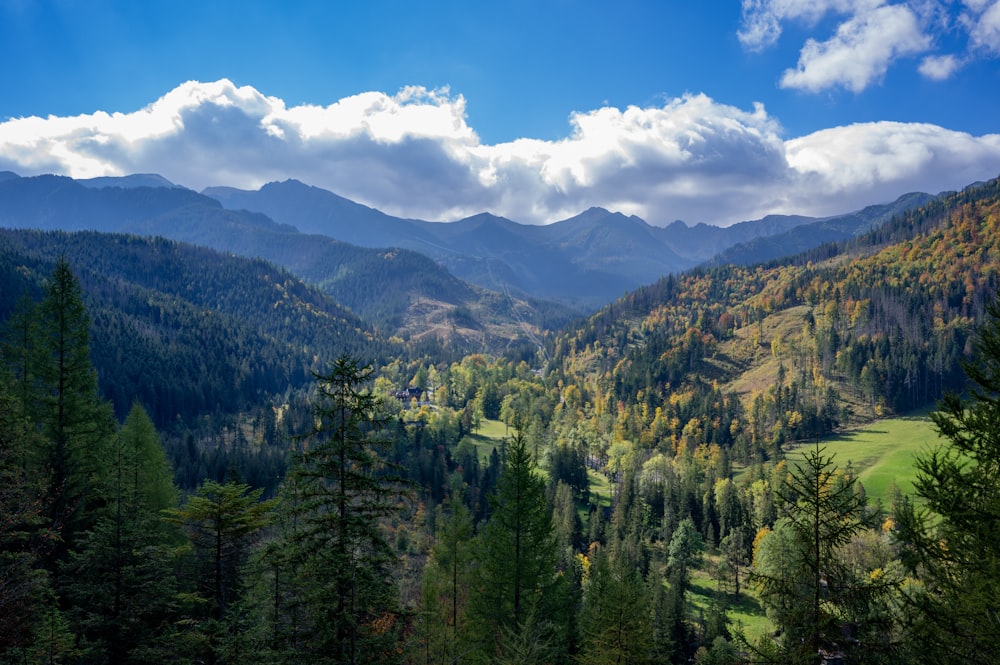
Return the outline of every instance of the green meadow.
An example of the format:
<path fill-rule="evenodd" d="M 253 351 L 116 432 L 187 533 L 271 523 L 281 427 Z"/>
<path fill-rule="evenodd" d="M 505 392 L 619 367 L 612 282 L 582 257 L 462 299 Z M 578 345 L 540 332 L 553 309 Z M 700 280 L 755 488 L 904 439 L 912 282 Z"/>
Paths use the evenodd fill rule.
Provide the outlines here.
<path fill-rule="evenodd" d="M 688 602 L 695 616 L 701 617 L 708 613 L 712 605 L 726 609 L 731 631 L 739 632 L 752 641 L 774 630 L 774 625 L 767 617 L 752 588 L 743 583 L 739 599 L 735 599 L 729 590 L 720 589 L 718 582 L 712 578 L 707 569 L 713 566 L 717 558 L 708 556 L 705 569 L 692 571 L 690 592 Z"/>
<path fill-rule="evenodd" d="M 903 494 L 912 495 L 916 471 L 914 465 L 914 456 L 947 442 L 939 437 L 926 412 L 876 421 L 864 427 L 821 439 L 819 445 L 834 457 L 834 464 L 842 470 L 850 462 L 871 501 L 880 499 L 886 507 L 891 500 L 893 486 L 898 487 Z M 801 458 L 804 451 L 816 444 L 802 444 L 788 451 L 787 458 L 791 464 Z"/>
<path fill-rule="evenodd" d="M 509 436 L 509 431 L 507 427 L 502 421 L 482 418 L 478 429 L 474 433 L 464 436 L 463 441 L 475 446 L 480 462 L 485 463 L 495 449 L 502 445 L 503 439 Z"/>

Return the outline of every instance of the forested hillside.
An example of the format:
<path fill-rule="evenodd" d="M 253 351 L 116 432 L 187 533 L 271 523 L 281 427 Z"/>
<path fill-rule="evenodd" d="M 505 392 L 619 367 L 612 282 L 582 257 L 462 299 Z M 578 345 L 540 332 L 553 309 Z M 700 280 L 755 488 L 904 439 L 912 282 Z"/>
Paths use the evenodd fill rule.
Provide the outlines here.
<path fill-rule="evenodd" d="M 963 377 L 957 362 L 969 354 L 968 338 L 996 291 L 1000 252 L 1000 199 L 996 180 L 909 211 L 876 230 L 846 243 L 827 245 L 803 255 L 765 265 L 708 267 L 665 279 L 608 306 L 578 330 L 565 333 L 556 342 L 553 356 L 569 370 L 591 378 L 595 390 L 607 403 L 641 404 L 645 414 L 661 410 L 682 424 L 702 419 L 705 441 L 724 442 L 773 455 L 780 442 L 818 436 L 839 425 L 931 404 L 947 390 L 963 390 Z M 709 414 L 693 414 L 678 408 L 692 400 L 726 407 Z"/>
<path fill-rule="evenodd" d="M 276 470 L 284 469 L 284 443 L 275 439 L 276 420 L 274 408 L 304 395 L 316 372 L 338 354 L 347 352 L 379 362 L 400 355 L 401 345 L 384 340 L 366 323 L 290 273 L 262 261 L 246 259 L 163 239 L 84 232 L 73 233 L 0 230 L 0 319 L 6 321 L 8 352 L 20 357 L 31 352 L 31 303 L 41 298 L 53 268 L 60 259 L 67 261 L 79 280 L 89 312 L 92 360 L 97 368 L 99 388 L 120 419 L 137 403 L 142 404 L 154 424 L 170 434 L 167 443 L 181 484 L 191 488 L 207 475 L 222 479 L 230 466 L 255 477 L 268 476 L 267 486 L 273 490 Z"/>
<path fill-rule="evenodd" d="M 512 341 L 537 333 L 540 327 L 566 323 L 574 313 L 562 306 L 488 291 L 459 280 L 429 258 L 409 250 L 360 248 L 326 236 L 305 234 L 256 212 L 224 210 L 218 201 L 183 188 L 145 185 L 150 179 L 122 182 L 129 186 L 97 186 L 58 176 L 46 175 L 28 178 L 12 177 L 0 183 L 0 227 L 72 231 L 87 230 L 160 236 L 251 258 L 263 258 L 316 285 L 387 335 L 430 337 L 450 341 L 461 350 L 502 350 Z"/>
<path fill-rule="evenodd" d="M 996 432 L 1000 425 L 1000 307 L 995 302 L 1000 244 L 1000 183 L 995 181 L 938 199 L 854 240 L 761 266 L 706 268 L 671 277 L 626 296 L 531 352 L 445 356 L 438 346 L 386 342 L 320 293 L 275 267 L 166 241 L 119 235 L 6 232 L 0 235 L 6 335 L 0 384 L 0 503 L 0 655 L 13 662 L 154 663 L 765 663 L 993 663 L 1000 655 L 1000 632 L 990 620 L 1000 588 Z M 885 503 L 870 500 L 851 465 L 820 438 L 837 427 L 934 403 L 945 390 L 964 390 L 969 376 L 979 389 L 965 400 L 950 397 L 932 417 L 946 447 L 920 453 L 913 497 L 894 491 Z M 197 423 L 183 440 L 172 435 L 181 409 Z M 784 458 L 785 443 L 811 443 L 790 460 Z"/>

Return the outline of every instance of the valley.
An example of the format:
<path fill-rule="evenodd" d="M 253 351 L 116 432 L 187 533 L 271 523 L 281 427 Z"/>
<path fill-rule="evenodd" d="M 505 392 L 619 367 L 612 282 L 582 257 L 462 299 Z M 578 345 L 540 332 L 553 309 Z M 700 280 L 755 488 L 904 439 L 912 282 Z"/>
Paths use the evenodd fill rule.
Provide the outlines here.
<path fill-rule="evenodd" d="M 810 660 L 802 645 L 818 641 L 857 662 L 921 662 L 914 622 L 932 620 L 906 604 L 914 588 L 939 609 L 976 596 L 970 562 L 956 568 L 962 589 L 938 591 L 937 537 L 984 546 L 946 499 L 988 512 L 996 492 L 977 475 L 993 469 L 995 450 L 975 443 L 995 422 L 991 400 L 968 392 L 970 366 L 982 367 L 980 395 L 1000 387 L 1000 310 L 993 308 L 1000 272 L 1000 180 L 954 192 L 903 196 L 892 204 L 820 220 L 776 216 L 724 229 L 650 225 L 600 208 L 539 228 L 485 214 L 448 224 L 396 218 L 291 180 L 252 192 L 217 187 L 198 194 L 151 175 L 95 181 L 9 176 L 0 181 L 0 315 L 4 328 L 0 469 L 10 489 L 0 500 L 13 519 L 1 532 L 6 577 L 30 580 L 21 596 L 0 596 L 0 620 L 19 602 L 53 621 L 63 661 L 120 648 L 154 662 L 228 661 L 249 652 L 261 662 L 300 662 L 350 639 L 375 660 L 436 663 L 470 653 L 484 663 L 527 652 L 538 662 L 607 662 L 607 653 L 638 653 L 636 662 L 751 662 L 758 653 L 786 663 Z M 917 483 L 917 464 L 937 443 L 970 446 L 934 459 Z M 358 607 L 331 623 L 327 613 L 350 595 Z M 116 583 L 119 597 L 90 582 L 84 569 Z M 240 525 L 217 531 L 216 513 Z M 139 603 L 130 616 L 113 597 Z M 24 656 L 38 641 L 7 647 Z M 51 550 L 29 545 L 53 537 Z"/>

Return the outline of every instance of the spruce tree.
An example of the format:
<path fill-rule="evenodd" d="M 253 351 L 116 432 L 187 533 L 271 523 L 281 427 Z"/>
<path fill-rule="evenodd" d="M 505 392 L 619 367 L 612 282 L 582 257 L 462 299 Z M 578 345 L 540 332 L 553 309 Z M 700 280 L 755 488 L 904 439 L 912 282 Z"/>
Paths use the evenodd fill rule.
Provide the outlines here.
<path fill-rule="evenodd" d="M 873 608 L 887 597 L 894 581 L 857 570 L 844 560 L 840 550 L 865 528 L 866 502 L 853 477 L 839 473 L 824 449 L 818 446 L 807 451 L 800 464 L 791 466 L 777 493 L 784 503 L 784 513 L 771 532 L 759 545 L 750 579 L 757 587 L 761 600 L 781 630 L 780 661 L 790 663 L 818 663 L 822 653 L 839 654 L 853 660 L 886 656 L 893 646 L 885 642 L 889 632 Z"/>
<path fill-rule="evenodd" d="M 482 658 L 499 658 L 524 642 L 529 635 L 540 645 L 547 645 L 556 653 L 565 653 L 568 646 L 563 609 L 559 600 L 567 595 L 561 586 L 566 580 L 558 574 L 558 546 L 554 533 L 543 481 L 536 472 L 536 465 L 527 449 L 525 435 L 517 428 L 509 445 L 497 486 L 490 497 L 491 515 L 479 536 L 478 565 L 469 625 L 476 634 Z"/>
<path fill-rule="evenodd" d="M 653 648 L 652 611 L 652 600 L 649 588 L 642 576 L 635 561 L 629 557 L 626 549 L 615 546 L 611 548 L 599 548 L 595 551 L 584 586 L 583 603 L 580 620 L 582 645 L 578 661 L 585 665 L 602 665 L 606 663 L 618 663 L 622 665 L 637 665 L 650 662 Z"/>
<path fill-rule="evenodd" d="M 141 406 L 135 405 L 101 461 L 102 473 L 90 491 L 102 501 L 94 511 L 96 520 L 93 526 L 78 536 L 76 546 L 59 566 L 62 594 L 70 606 L 69 615 L 89 658 L 108 663 L 153 662 L 170 657 L 157 643 L 165 626 L 174 616 L 173 600 L 177 593 L 174 552 L 178 536 L 161 520 L 161 512 L 176 502 L 173 475 L 150 419 Z"/>
<path fill-rule="evenodd" d="M 912 635 L 923 663 L 1000 663 L 1000 611 L 996 608 L 1000 591 L 1000 429 L 1000 299 L 988 305 L 986 319 L 976 339 L 974 358 L 963 366 L 972 386 L 966 399 L 949 393 L 930 417 L 947 444 L 917 456 L 916 492 L 922 504 L 906 503 L 898 514 L 905 563 L 919 576 L 924 586 L 909 595 L 915 620 Z"/>
<path fill-rule="evenodd" d="M 423 574 L 422 605 L 419 640 L 421 655 L 420 661 L 428 663 L 460 663 L 466 647 L 463 642 L 470 591 L 470 579 L 472 567 L 472 520 L 459 495 L 455 492 L 447 502 L 447 514 L 440 505 L 437 510 L 437 536 Z"/>
<path fill-rule="evenodd" d="M 40 554 L 37 543 L 51 540 L 51 534 L 42 530 L 42 517 L 38 504 L 41 486 L 31 478 L 26 462 L 29 451 L 35 442 L 20 405 L 14 394 L 13 379 L 4 371 L 0 369 L 0 658 L 7 658 L 31 645 L 44 608 L 42 600 L 49 579 L 46 573 L 38 569 Z"/>
<path fill-rule="evenodd" d="M 282 521 L 286 528 L 281 541 L 272 546 L 272 561 L 287 583 L 283 592 L 276 592 L 276 602 L 285 603 L 301 621 L 281 647 L 286 658 L 301 662 L 349 664 L 394 661 L 398 639 L 403 626 L 395 577 L 396 557 L 386 538 L 382 522 L 398 511 L 403 492 L 401 477 L 378 453 L 388 443 L 377 435 L 385 424 L 377 398 L 368 387 L 373 370 L 342 354 L 327 373 L 318 375 L 318 393 L 314 408 L 314 427 L 289 475 Z M 284 584 L 280 575 L 275 584 Z"/>
<path fill-rule="evenodd" d="M 62 546 L 56 553 L 56 558 L 74 547 L 77 536 L 93 523 L 95 515 L 91 509 L 100 502 L 94 491 L 94 482 L 100 472 L 99 461 L 106 458 L 105 451 L 114 435 L 114 418 L 110 405 L 99 397 L 96 372 L 91 362 L 89 350 L 89 319 L 80 285 L 65 258 L 60 258 L 47 284 L 45 295 L 37 309 L 39 334 L 32 375 L 35 387 L 28 413 L 37 420 L 44 440 L 45 451 L 43 465 L 48 484 L 46 493 L 49 520 L 61 535 Z"/>
<path fill-rule="evenodd" d="M 208 480 L 179 508 L 166 510 L 166 520 L 182 529 L 189 539 L 193 548 L 194 582 L 200 596 L 207 604 L 209 617 L 220 621 L 240 590 L 242 573 L 255 540 L 267 523 L 269 512 L 277 502 L 260 500 L 263 491 L 235 481 L 223 484 Z"/>

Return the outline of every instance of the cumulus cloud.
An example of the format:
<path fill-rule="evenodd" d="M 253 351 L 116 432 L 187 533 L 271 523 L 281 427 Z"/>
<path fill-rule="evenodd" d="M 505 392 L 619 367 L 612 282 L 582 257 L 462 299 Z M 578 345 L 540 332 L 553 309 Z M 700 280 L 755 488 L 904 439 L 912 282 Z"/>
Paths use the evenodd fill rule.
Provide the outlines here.
<path fill-rule="evenodd" d="M 971 0 L 966 2 L 968 11 L 964 16 L 964 20 L 969 29 L 970 35 L 970 41 L 973 48 L 978 49 L 992 55 L 1000 55 L 1000 0 L 995 0 L 991 2 L 985 2 L 981 0 Z"/>
<path fill-rule="evenodd" d="M 818 208 L 828 208 L 839 200 L 888 200 L 904 191 L 923 191 L 931 193 L 958 188 L 976 181 L 999 175 L 1000 133 L 978 137 L 923 123 L 878 122 L 858 124 L 824 130 L 786 142 L 789 165 L 798 175 L 803 190 Z M 793 207 L 801 195 L 796 193 L 788 199 Z"/>
<path fill-rule="evenodd" d="M 772 213 L 834 214 L 889 200 L 912 190 L 936 192 L 1000 174 L 1000 135 L 972 136 L 929 125 L 882 123 L 836 128 L 786 140 L 779 123 L 760 105 L 743 110 L 695 93 L 653 107 L 603 108 L 572 114 L 567 137 L 553 141 L 527 139 L 485 145 L 466 121 L 464 98 L 447 90 L 408 88 L 393 95 L 370 91 L 326 105 L 287 106 L 282 100 L 224 80 L 211 83 L 187 82 L 141 110 L 65 117 L 19 118 L 0 123 L 0 167 L 27 175 L 50 172 L 81 178 L 152 171 L 195 190 L 218 184 L 253 189 L 270 181 L 295 178 L 396 215 L 446 221 L 488 210 L 524 223 L 546 223 L 572 216 L 593 205 L 637 215 L 655 224 L 677 220 L 726 224 Z"/>
<path fill-rule="evenodd" d="M 953 55 L 949 54 L 941 56 L 928 56 L 924 58 L 919 67 L 919 70 L 922 75 L 933 80 L 944 80 L 950 77 L 963 64 Z"/>
<path fill-rule="evenodd" d="M 913 57 L 921 57 L 916 70 L 931 80 L 945 80 L 971 59 L 1000 56 L 1000 0 L 965 0 L 961 4 L 939 0 L 909 0 L 894 3 L 878 0 L 743 0 L 741 28 L 738 32 L 739 41 L 748 51 L 758 51 L 774 46 L 778 41 L 786 24 L 793 23 L 805 26 L 807 30 L 816 30 L 829 24 L 820 20 L 831 18 L 836 27 L 832 34 L 808 37 L 801 47 L 796 67 L 787 69 L 779 80 L 782 87 L 816 92 L 839 87 L 858 93 L 880 82 L 890 67 Z M 940 36 L 951 32 L 960 33 L 967 38 L 968 49 L 958 53 L 940 52 Z"/>
<path fill-rule="evenodd" d="M 914 13 L 906 7 L 899 5 L 879 7 L 854 16 L 840 25 L 834 37 L 822 43 L 810 39 L 802 49 L 797 69 L 785 71 L 781 79 L 781 87 L 803 89 L 815 92 L 836 86 L 841 86 L 854 92 L 860 92 L 883 77 L 890 63 L 901 57 L 925 52 L 931 41 L 921 30 Z"/>

